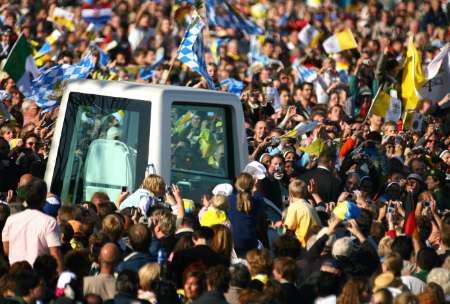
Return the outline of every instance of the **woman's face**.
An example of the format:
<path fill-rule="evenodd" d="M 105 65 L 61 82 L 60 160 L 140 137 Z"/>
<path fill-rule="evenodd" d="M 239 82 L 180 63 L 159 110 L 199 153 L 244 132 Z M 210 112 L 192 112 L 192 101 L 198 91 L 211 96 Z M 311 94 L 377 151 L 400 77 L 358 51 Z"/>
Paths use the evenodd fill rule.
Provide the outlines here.
<path fill-rule="evenodd" d="M 201 292 L 201 288 L 197 277 L 188 277 L 184 285 L 184 290 L 186 299 L 190 300 L 194 300 L 199 297 Z"/>

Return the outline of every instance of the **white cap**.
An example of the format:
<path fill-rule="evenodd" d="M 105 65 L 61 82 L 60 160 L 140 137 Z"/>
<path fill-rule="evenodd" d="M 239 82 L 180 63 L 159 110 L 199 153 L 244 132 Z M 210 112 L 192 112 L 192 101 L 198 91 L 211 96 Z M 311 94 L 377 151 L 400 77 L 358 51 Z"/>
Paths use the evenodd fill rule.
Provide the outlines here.
<path fill-rule="evenodd" d="M 229 196 L 232 194 L 233 190 L 233 186 L 227 183 L 224 183 L 216 185 L 212 191 L 213 194 L 215 195 L 219 195 Z"/>
<path fill-rule="evenodd" d="M 439 156 L 440 159 L 441 157 L 441 159 L 448 153 L 450 153 L 450 151 L 449 150 L 445 150 L 441 152 Z"/>
<path fill-rule="evenodd" d="M 263 179 L 266 177 L 266 173 L 267 171 L 264 165 L 263 166 L 260 162 L 254 161 L 253 161 L 248 164 L 245 167 L 243 171 L 244 172 L 251 174 L 253 177 L 259 180 Z"/>

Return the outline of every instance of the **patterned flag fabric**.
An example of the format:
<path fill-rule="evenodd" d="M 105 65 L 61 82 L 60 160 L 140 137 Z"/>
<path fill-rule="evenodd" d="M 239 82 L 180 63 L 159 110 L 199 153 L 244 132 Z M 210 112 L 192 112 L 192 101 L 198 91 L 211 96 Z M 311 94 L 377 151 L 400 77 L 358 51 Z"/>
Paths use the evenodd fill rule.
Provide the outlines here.
<path fill-rule="evenodd" d="M 237 80 L 233 78 L 227 78 L 229 79 L 222 80 L 221 83 L 220 82 L 222 88 L 227 88 L 227 92 L 229 92 L 236 95 L 236 96 L 240 97 L 242 91 L 244 87 L 244 83 L 241 81 Z"/>
<path fill-rule="evenodd" d="M 194 71 L 198 73 L 206 79 L 208 83 L 208 87 L 211 89 L 215 89 L 215 85 L 213 80 L 207 72 L 206 63 L 204 57 L 204 47 L 202 35 L 202 30 L 205 25 L 201 18 L 197 15 L 194 15 L 193 19 L 189 25 L 184 37 L 180 45 L 178 52 L 178 59 L 183 63 L 189 67 Z"/>
<path fill-rule="evenodd" d="M 64 80 L 83 79 L 88 77 L 94 66 L 90 52 L 86 57 L 81 60 L 79 64 L 75 65 L 62 64 L 54 66 L 46 70 L 37 78 L 32 83 L 32 97 L 36 102 L 36 104 L 44 110 L 48 109 L 54 106 L 58 103 L 58 96 L 56 96 L 55 92 Z"/>
<path fill-rule="evenodd" d="M 230 4 L 225 0 L 206 0 L 206 9 L 208 20 L 209 25 L 213 26 L 217 26 L 225 28 L 231 28 L 242 31 L 248 35 L 260 35 L 265 32 L 260 28 L 252 21 L 250 19 L 243 16 Z M 217 13 L 218 9 L 224 13 L 219 15 Z"/>

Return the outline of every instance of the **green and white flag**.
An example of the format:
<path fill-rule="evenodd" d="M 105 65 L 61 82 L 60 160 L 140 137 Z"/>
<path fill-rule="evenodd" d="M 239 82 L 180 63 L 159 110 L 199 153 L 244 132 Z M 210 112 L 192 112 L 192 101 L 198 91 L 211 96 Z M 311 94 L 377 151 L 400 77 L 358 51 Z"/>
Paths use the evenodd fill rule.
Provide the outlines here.
<path fill-rule="evenodd" d="M 20 91 L 26 96 L 31 95 L 31 80 L 30 73 L 35 79 L 39 74 L 39 72 L 32 55 L 32 49 L 25 36 L 21 34 L 14 45 L 4 63 L 3 70 L 9 74 L 9 75 L 15 82 Z"/>

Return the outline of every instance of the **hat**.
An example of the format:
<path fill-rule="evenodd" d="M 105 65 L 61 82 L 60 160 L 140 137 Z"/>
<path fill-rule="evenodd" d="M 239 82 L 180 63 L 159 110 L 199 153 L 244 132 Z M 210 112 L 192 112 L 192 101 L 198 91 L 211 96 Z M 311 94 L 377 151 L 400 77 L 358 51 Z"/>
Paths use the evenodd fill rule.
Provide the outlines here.
<path fill-rule="evenodd" d="M 243 171 L 244 172 L 251 174 L 253 177 L 259 180 L 263 179 L 266 177 L 266 173 L 267 171 L 264 165 L 256 161 L 253 161 L 248 164 L 245 167 Z"/>
<path fill-rule="evenodd" d="M 44 205 L 42 210 L 44 213 L 53 217 L 56 217 L 59 209 L 61 205 L 59 198 L 55 196 L 50 196 L 52 197 L 48 197 Z"/>
<path fill-rule="evenodd" d="M 412 173 L 407 176 L 408 181 L 409 179 L 413 179 L 419 182 L 423 183 L 423 179 L 420 175 L 415 173 Z"/>
<path fill-rule="evenodd" d="M 450 153 L 450 150 L 444 150 L 444 151 L 440 153 L 439 158 L 443 159 L 444 156 L 448 153 Z"/>
<path fill-rule="evenodd" d="M 233 186 L 227 183 L 224 183 L 216 185 L 212 191 L 212 192 L 214 195 L 218 195 L 220 194 L 225 196 L 229 196 L 232 194 L 233 190 Z"/>
<path fill-rule="evenodd" d="M 339 257 L 350 257 L 353 251 L 353 242 L 351 238 L 349 237 L 344 237 L 337 239 L 334 243 L 332 247 L 332 256 L 336 258 Z"/>
<path fill-rule="evenodd" d="M 346 201 L 339 202 L 333 210 L 333 214 L 338 218 L 341 220 L 353 219 L 357 219 L 360 215 L 361 211 L 359 207 L 354 203 L 346 200 Z"/>
<path fill-rule="evenodd" d="M 372 93 L 370 89 L 366 86 L 362 88 L 359 93 L 360 96 L 372 96 Z"/>

